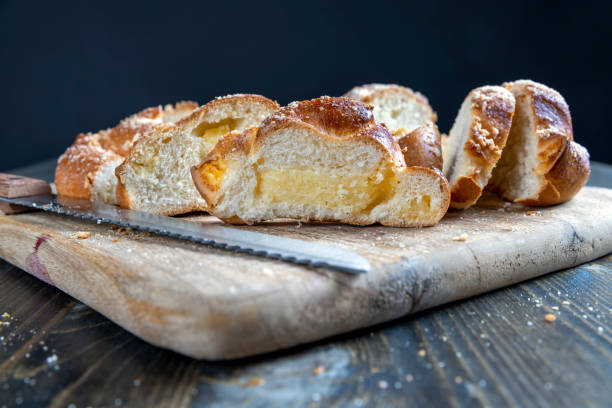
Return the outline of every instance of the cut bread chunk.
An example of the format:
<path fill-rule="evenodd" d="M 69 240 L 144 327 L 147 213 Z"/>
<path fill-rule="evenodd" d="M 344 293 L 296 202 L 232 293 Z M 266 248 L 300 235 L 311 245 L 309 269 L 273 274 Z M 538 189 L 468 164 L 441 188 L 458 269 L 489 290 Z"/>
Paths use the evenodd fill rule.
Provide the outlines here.
<path fill-rule="evenodd" d="M 435 123 L 437 119 L 436 114 L 429 104 L 425 96 L 406 87 L 393 84 L 369 84 L 356 87 L 347 92 L 344 96 L 360 101 L 373 107 L 374 117 L 375 121 L 386 125 L 397 140 L 415 129 L 429 122 Z"/>
<path fill-rule="evenodd" d="M 448 184 L 438 169 L 406 165 L 399 146 L 386 127 L 374 122 L 372 109 L 352 99 L 323 97 L 317 99 L 293 103 L 267 118 L 259 128 L 252 128 L 239 134 L 232 134 L 221 140 L 199 166 L 192 168 L 192 175 L 197 188 L 209 205 L 209 211 L 214 215 L 229 222 L 250 224 L 278 218 L 290 218 L 305 221 L 335 221 L 359 225 L 378 223 L 390 226 L 427 226 L 436 224 L 447 210 L 450 196 Z"/>
<path fill-rule="evenodd" d="M 118 180 L 117 195 L 120 206 L 166 215 L 173 215 L 196 211 L 206 211 L 208 206 L 194 187 L 190 172 L 191 167 L 201 162 L 220 139 L 233 132 L 239 132 L 259 124 L 269 115 L 279 108 L 277 103 L 259 95 L 238 94 L 218 98 L 199 108 L 190 115 L 175 124 L 166 124 L 159 126 L 144 138 L 139 139 L 127 156 L 125 160 L 116 170 Z"/>
<path fill-rule="evenodd" d="M 449 182 L 451 190 L 451 208 L 466 208 L 474 204 L 481 195 L 488 182 L 494 167 L 500 158 L 510 130 L 515 108 L 515 99 L 511 92 L 501 86 L 485 86 L 474 89 L 470 92 L 463 102 L 445 145 L 444 150 L 443 171 Z"/>
<path fill-rule="evenodd" d="M 584 186 L 590 174 L 589 154 L 583 147 L 573 141 L 572 123 L 569 108 L 564 99 L 558 92 L 544 85 L 528 80 L 521 80 L 504 84 L 514 95 L 516 99 L 516 111 L 507 143 L 487 188 L 499 192 L 505 199 L 534 206 L 558 204 L 570 199 Z"/>
<path fill-rule="evenodd" d="M 74 142 L 59 159 L 55 175 L 55 183 L 59 194 L 113 204 L 117 202 L 115 193 L 117 182 L 115 174 L 115 168 L 120 165 L 136 140 L 144 135 L 157 125 L 174 122 L 191 113 L 198 105 L 194 102 L 179 102 L 175 106 L 169 105 L 148 108 L 123 120 L 115 128 L 103 130 L 96 133 L 79 134 Z"/>

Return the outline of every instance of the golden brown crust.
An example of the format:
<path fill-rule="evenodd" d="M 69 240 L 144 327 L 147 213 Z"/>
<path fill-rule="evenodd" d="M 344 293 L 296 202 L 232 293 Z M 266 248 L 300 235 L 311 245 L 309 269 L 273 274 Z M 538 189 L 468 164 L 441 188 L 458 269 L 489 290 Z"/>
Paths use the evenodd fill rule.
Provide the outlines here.
<path fill-rule="evenodd" d="M 502 150 L 505 145 L 510 130 L 515 107 L 515 102 L 511 95 L 501 92 L 501 88 L 485 86 L 473 90 L 468 97 L 471 97 L 471 111 L 473 118 L 471 123 L 470 134 L 466 144 L 466 148 L 475 160 L 484 166 L 487 170 L 495 165 L 501 156 Z"/>
<path fill-rule="evenodd" d="M 464 209 L 469 207 L 474 204 L 481 195 L 484 189 L 477 184 L 473 177 L 459 177 L 453 185 L 451 191 L 451 207 L 457 209 Z"/>
<path fill-rule="evenodd" d="M 442 170 L 441 138 L 436 125 L 432 123 L 427 123 L 406 134 L 402 131 L 394 132 L 394 137 L 398 142 L 407 166 L 418 166 L 428 168 L 433 167 Z"/>
<path fill-rule="evenodd" d="M 422 94 L 407 87 L 394 84 L 385 84 L 373 83 L 354 87 L 342 96 L 357 100 L 366 104 L 370 104 L 379 97 L 394 93 L 398 93 L 402 94 L 424 106 L 430 111 L 430 121 L 434 123 L 437 121 L 437 116 L 435 111 L 431 107 L 427 98 Z"/>
<path fill-rule="evenodd" d="M 515 99 L 510 92 L 499 86 L 485 86 L 473 89 L 467 97 L 470 103 L 470 119 L 467 139 L 463 148 L 471 163 L 469 172 L 465 174 L 459 174 L 451 186 L 451 208 L 466 208 L 474 204 L 481 195 L 491 175 L 493 169 L 500 158 L 509 134 L 515 109 Z M 449 164 L 449 171 L 453 171 L 454 162 Z M 458 160 L 459 152 L 454 156 L 454 160 Z"/>
<path fill-rule="evenodd" d="M 105 163 L 112 160 L 122 159 L 114 151 L 103 149 L 96 134 L 79 134 L 74 142 L 59 159 L 56 169 L 55 176 L 55 183 L 59 195 L 63 195 L 86 199 L 90 199 L 93 178 L 97 170 Z"/>
<path fill-rule="evenodd" d="M 530 107 L 535 134 L 538 139 L 537 154 L 537 165 L 534 170 L 537 176 L 541 176 L 542 184 L 536 197 L 531 197 L 517 201 L 528 205 L 537 206 L 558 204 L 566 201 L 573 197 L 585 184 L 590 174 L 589 154 L 582 146 L 573 142 L 573 135 L 571 115 L 567 104 L 563 97 L 556 91 L 542 84 L 527 80 L 520 80 L 502 85 L 514 93 L 518 103 L 523 103 Z"/>
<path fill-rule="evenodd" d="M 375 123 L 372 108 L 352 99 L 343 97 L 324 97 L 298 102 L 294 102 L 272 114 L 262 123 L 258 131 L 255 143 L 255 148 L 261 144 L 267 135 L 278 129 L 293 127 L 301 127 L 315 132 L 320 136 L 328 139 L 352 141 L 363 140 L 374 145 L 390 158 L 397 165 L 405 165 L 401 150 L 386 127 L 386 126 Z"/>
<path fill-rule="evenodd" d="M 162 108 L 161 106 L 148 108 L 125 119 L 113 128 L 100 131 L 94 134 L 79 134 L 74 142 L 58 160 L 55 177 L 55 183 L 59 194 L 87 199 L 91 199 L 91 191 L 93 179 L 98 169 L 105 163 L 123 158 L 131 149 L 136 139 L 140 138 L 159 124 L 176 117 L 180 117 L 198 106 L 195 102 L 185 101 L 177 103 L 174 107 L 170 104 Z"/>

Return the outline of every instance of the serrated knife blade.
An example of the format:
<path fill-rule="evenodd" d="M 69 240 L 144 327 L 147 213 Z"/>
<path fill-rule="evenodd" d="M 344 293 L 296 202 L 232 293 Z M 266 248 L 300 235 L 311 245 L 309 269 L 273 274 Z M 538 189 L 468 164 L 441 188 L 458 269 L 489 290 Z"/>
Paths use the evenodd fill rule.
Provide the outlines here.
<path fill-rule="evenodd" d="M 217 248 L 303 265 L 326 268 L 354 274 L 367 273 L 371 268 L 370 263 L 362 256 L 354 252 L 329 245 L 232 228 L 219 225 L 206 224 L 134 210 L 123 209 L 116 206 L 52 194 L 41 194 L 24 197 L 8 198 L 0 196 L 0 201 L 63 215 L 72 216 L 104 223 L 122 226 L 200 243 Z"/>

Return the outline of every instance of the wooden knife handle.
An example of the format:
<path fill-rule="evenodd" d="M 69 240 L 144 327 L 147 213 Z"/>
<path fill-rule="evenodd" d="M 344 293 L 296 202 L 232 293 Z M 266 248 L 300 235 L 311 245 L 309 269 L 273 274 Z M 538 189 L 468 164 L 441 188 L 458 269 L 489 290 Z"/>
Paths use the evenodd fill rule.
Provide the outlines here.
<path fill-rule="evenodd" d="M 49 184 L 42 180 L 21 176 L 4 173 L 0 173 L 0 197 L 11 198 L 29 196 L 41 194 L 47 194 L 51 193 L 51 188 Z M 27 211 L 29 208 L 6 203 L 0 203 L 0 213 L 7 215 Z"/>

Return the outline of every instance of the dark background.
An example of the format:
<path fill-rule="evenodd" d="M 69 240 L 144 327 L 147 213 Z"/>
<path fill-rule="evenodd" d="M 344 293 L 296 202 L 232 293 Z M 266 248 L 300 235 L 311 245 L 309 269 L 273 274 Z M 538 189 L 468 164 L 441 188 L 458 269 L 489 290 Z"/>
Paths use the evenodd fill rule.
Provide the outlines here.
<path fill-rule="evenodd" d="M 215 96 L 238 92 L 257 92 L 283 103 L 323 95 L 340 95 L 355 85 L 373 82 L 391 82 L 408 86 L 425 94 L 438 114 L 440 130 L 448 131 L 466 92 L 477 86 L 528 77 L 551 86 L 564 95 L 572 110 L 575 138 L 589 149 L 592 159 L 612 163 L 609 140 L 611 49 L 611 8 L 602 2 L 545 3 L 539 1 L 471 4 L 463 2 L 342 2 L 322 1 L 276 3 L 250 2 L 147 2 L 51 2 L 12 1 L 0 3 L 0 116 L 3 131 L 0 141 L 0 171 L 61 154 L 80 131 L 94 131 L 115 125 L 120 119 L 143 108 L 190 98 L 203 104 Z"/>

